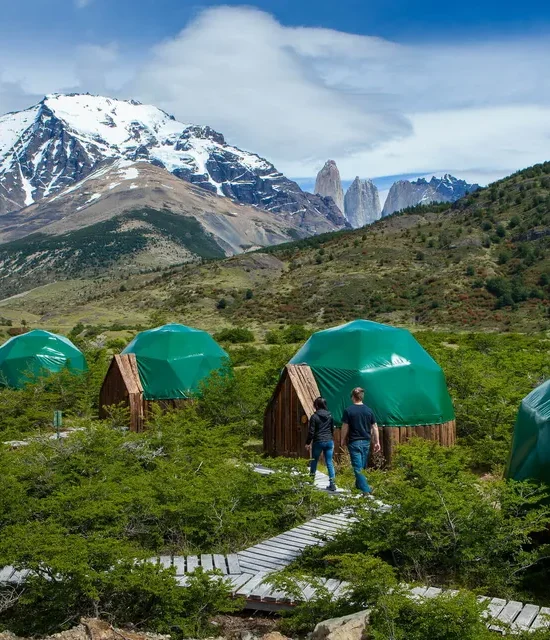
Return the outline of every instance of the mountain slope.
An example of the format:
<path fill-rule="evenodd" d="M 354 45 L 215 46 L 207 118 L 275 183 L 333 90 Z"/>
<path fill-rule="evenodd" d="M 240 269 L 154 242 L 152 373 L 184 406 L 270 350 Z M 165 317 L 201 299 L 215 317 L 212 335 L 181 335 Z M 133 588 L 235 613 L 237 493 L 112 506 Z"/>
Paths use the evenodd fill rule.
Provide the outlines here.
<path fill-rule="evenodd" d="M 38 104 L 22 112 L 8 114 L 0 118 L 0 215 L 13 212 L 57 193 L 86 177 L 103 161 L 118 159 L 149 162 L 213 193 L 260 207 L 278 216 L 299 216 L 306 233 L 316 233 L 346 226 L 346 220 L 331 200 L 303 192 L 298 185 L 279 173 L 272 164 L 256 155 L 227 144 L 221 134 L 207 127 L 180 123 L 160 109 L 132 101 L 115 100 L 99 96 L 72 94 L 48 96 Z"/>
<path fill-rule="evenodd" d="M 120 277 L 65 285 L 59 310 L 50 308 L 55 289 L 32 290 L 27 296 L 0 303 L 0 315 L 16 318 L 26 317 L 28 321 L 44 327 L 71 326 L 78 321 L 98 324 L 115 321 L 131 326 L 153 312 L 211 330 L 229 324 L 243 324 L 260 330 L 297 322 L 326 327 L 359 317 L 413 327 L 531 331 L 550 330 L 550 162 L 518 173 L 453 203 L 417 207 L 378 221 L 365 229 L 327 234 L 273 247 L 262 252 L 248 253 L 202 265 L 189 264 L 157 274 L 134 274 L 124 281 L 125 291 L 120 292 Z"/>
<path fill-rule="evenodd" d="M 453 202 L 480 188 L 479 184 L 470 184 L 446 173 L 442 178 L 432 177 L 429 182 L 423 178 L 414 181 L 402 180 L 395 182 L 390 189 L 382 211 L 382 218 L 402 210 L 420 204 L 428 204 L 434 202 Z"/>
<path fill-rule="evenodd" d="M 3 216 L 0 243 L 0 294 L 9 295 L 56 280 L 125 271 L 129 273 L 137 269 L 162 267 L 203 258 L 221 258 L 248 250 L 280 243 L 305 235 L 302 230 L 290 227 L 267 212 L 220 197 L 179 179 L 163 169 L 144 162 L 118 160 L 102 166 L 80 182 L 57 194 L 17 212 Z"/>

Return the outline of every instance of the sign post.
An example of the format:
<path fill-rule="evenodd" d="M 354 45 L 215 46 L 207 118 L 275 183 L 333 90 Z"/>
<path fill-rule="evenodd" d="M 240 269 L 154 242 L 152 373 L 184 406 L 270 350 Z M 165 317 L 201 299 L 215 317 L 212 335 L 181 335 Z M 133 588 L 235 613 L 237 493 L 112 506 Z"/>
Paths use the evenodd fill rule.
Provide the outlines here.
<path fill-rule="evenodd" d="M 56 410 L 55 412 L 54 410 L 54 415 L 53 424 L 56 429 L 57 437 L 57 439 L 60 439 L 60 428 L 62 425 L 62 413 L 60 410 Z"/>

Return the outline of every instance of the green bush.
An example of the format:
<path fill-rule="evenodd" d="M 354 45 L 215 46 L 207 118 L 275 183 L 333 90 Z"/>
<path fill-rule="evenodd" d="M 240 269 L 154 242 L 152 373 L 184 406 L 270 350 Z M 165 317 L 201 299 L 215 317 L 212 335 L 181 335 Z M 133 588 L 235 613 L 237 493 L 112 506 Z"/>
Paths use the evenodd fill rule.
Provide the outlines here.
<path fill-rule="evenodd" d="M 390 510 L 382 511 L 375 507 L 355 512 L 358 521 L 328 552 L 343 548 L 349 553 L 366 553 L 390 560 L 403 581 L 455 585 L 465 588 L 482 589 L 484 593 L 506 597 L 525 587 L 530 570 L 546 557 L 549 550 L 535 546 L 536 536 L 550 524 L 550 506 L 542 504 L 548 497 L 544 490 L 522 483 L 513 483 L 492 479 L 480 482 L 476 475 L 466 470 L 468 461 L 460 448 L 443 448 L 436 444 L 422 440 L 413 440 L 409 445 L 401 447 L 393 463 L 394 467 L 375 488 L 380 499 L 392 505 Z"/>
<path fill-rule="evenodd" d="M 428 640 L 489 640 L 498 636 L 489 631 L 482 617 L 484 605 L 479 603 L 473 593 L 463 592 L 456 595 L 443 595 L 427 599 L 412 599 L 399 591 L 385 596 L 378 601 L 371 614 L 369 627 L 367 627 L 366 640 Z"/>
<path fill-rule="evenodd" d="M 230 328 L 226 328 L 218 332 L 213 335 L 214 339 L 220 342 L 226 342 L 234 344 L 237 344 L 254 342 L 255 338 L 254 334 L 250 330 L 243 327 L 234 327 Z"/>

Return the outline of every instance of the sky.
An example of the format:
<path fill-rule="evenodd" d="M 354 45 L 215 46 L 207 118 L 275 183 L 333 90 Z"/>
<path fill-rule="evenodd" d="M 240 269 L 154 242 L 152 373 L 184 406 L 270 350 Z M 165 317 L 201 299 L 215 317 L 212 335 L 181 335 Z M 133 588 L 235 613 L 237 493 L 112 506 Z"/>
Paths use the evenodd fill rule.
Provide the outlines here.
<path fill-rule="evenodd" d="M 264 156 L 286 174 L 307 187 L 327 159 L 335 159 L 344 181 L 371 177 L 384 189 L 393 176 L 425 176 L 449 173 L 483 185 L 521 168 L 550 159 L 550 3 L 540 0 L 521 3 L 504 0 L 463 0 L 459 3 L 425 0 L 421 3 L 398 0 L 251 0 L 248 4 L 207 0 L 18 0 L 0 0 L 0 113 L 29 107 L 48 93 L 76 91 L 131 98 L 159 106 L 183 122 L 207 124 L 223 133 L 230 143 Z"/>

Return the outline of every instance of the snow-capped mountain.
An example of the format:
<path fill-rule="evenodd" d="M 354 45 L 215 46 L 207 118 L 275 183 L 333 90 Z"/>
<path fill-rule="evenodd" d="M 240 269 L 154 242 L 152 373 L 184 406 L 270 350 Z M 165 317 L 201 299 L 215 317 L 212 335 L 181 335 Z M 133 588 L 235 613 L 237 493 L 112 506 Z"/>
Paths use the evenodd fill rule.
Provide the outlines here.
<path fill-rule="evenodd" d="M 415 181 L 401 180 L 394 183 L 390 189 L 383 208 L 382 217 L 384 217 L 408 207 L 435 202 L 454 202 L 467 194 L 480 188 L 479 184 L 470 184 L 449 174 L 445 174 L 442 178 L 432 176 L 431 181 L 421 178 Z"/>
<path fill-rule="evenodd" d="M 19 210 L 63 190 L 86 177 L 103 161 L 120 159 L 149 162 L 215 194 L 260 207 L 282 218 L 293 218 L 308 233 L 318 233 L 346 226 L 345 218 L 330 199 L 304 192 L 297 185 L 275 169 L 272 164 L 255 154 L 243 151 L 226 143 L 223 136 L 209 127 L 180 123 L 159 108 L 134 102 L 84 94 L 59 95 L 54 93 L 29 109 L 0 117 L 0 215 Z"/>

